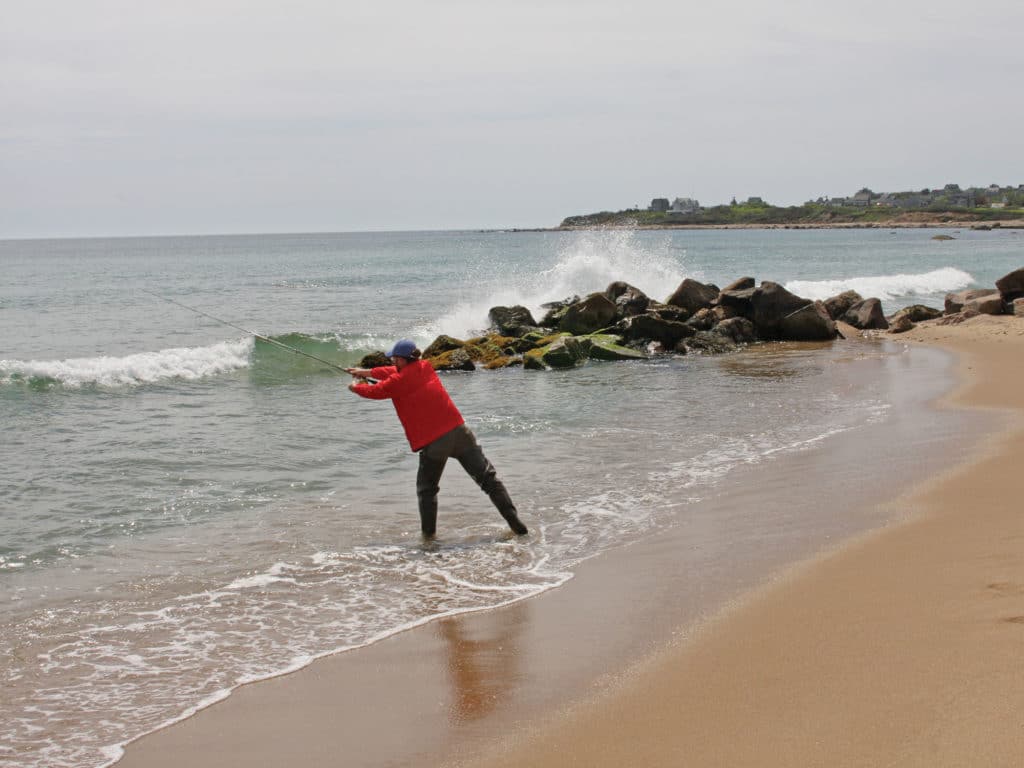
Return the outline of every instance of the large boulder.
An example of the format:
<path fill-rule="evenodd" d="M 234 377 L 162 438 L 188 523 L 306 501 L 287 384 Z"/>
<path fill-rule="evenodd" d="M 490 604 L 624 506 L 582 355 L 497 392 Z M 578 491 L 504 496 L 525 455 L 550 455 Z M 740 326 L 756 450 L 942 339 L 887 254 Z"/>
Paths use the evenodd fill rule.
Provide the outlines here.
<path fill-rule="evenodd" d="M 476 367 L 467 349 L 465 347 L 447 351 L 435 356 L 427 358 L 429 363 L 438 371 L 473 371 Z"/>
<path fill-rule="evenodd" d="M 580 301 L 580 296 L 572 296 L 560 301 L 549 302 L 541 305 L 541 308 L 546 310 L 546 313 L 539 323 L 543 328 L 557 328 L 568 307 Z"/>
<path fill-rule="evenodd" d="M 886 329 L 890 326 L 883 313 L 880 300 L 876 298 L 869 298 L 856 303 L 849 308 L 840 318 L 845 322 L 861 330 Z"/>
<path fill-rule="evenodd" d="M 717 286 L 704 284 L 686 277 L 666 301 L 666 304 L 683 308 L 691 315 L 704 308 L 710 308 L 712 304 L 717 298 L 720 292 Z"/>
<path fill-rule="evenodd" d="M 759 289 L 753 286 L 739 288 L 728 288 L 721 291 L 716 299 L 717 305 L 728 309 L 737 315 L 752 318 L 753 314 L 752 302 L 754 296 Z M 742 285 L 746 285 L 746 280 L 737 282 Z"/>
<path fill-rule="evenodd" d="M 711 331 L 698 331 L 694 336 L 683 340 L 677 346 L 677 351 L 685 353 L 691 353 L 699 355 L 706 354 L 721 354 L 735 350 L 738 346 L 730 337 Z"/>
<path fill-rule="evenodd" d="M 1003 297 L 999 292 L 994 292 L 968 300 L 963 306 L 963 310 L 974 310 L 981 314 L 996 315 L 1003 314 L 1004 310 L 1004 302 Z"/>
<path fill-rule="evenodd" d="M 391 362 L 384 351 L 377 350 L 362 357 L 357 367 L 362 368 L 371 369 L 377 367 L 382 367 L 391 366 Z"/>
<path fill-rule="evenodd" d="M 521 336 L 537 328 L 537 323 L 528 308 L 519 305 L 509 307 L 501 306 L 492 307 L 488 315 L 490 324 L 504 336 Z"/>
<path fill-rule="evenodd" d="M 669 305 L 653 300 L 651 300 L 645 314 L 653 314 L 663 319 L 681 322 L 686 321 L 689 317 L 689 312 L 683 308 Z"/>
<path fill-rule="evenodd" d="M 779 338 L 794 341 L 823 341 L 835 339 L 837 335 L 835 323 L 829 316 L 822 302 L 816 302 L 805 305 L 782 318 L 778 329 Z"/>
<path fill-rule="evenodd" d="M 602 293 L 593 293 L 581 301 L 568 307 L 559 322 L 559 329 L 574 335 L 589 334 L 607 327 L 614 323 L 616 319 L 616 305 Z"/>
<path fill-rule="evenodd" d="M 741 291 L 751 289 L 756 286 L 756 280 L 752 277 L 742 277 L 733 282 L 721 289 L 721 292 Z"/>
<path fill-rule="evenodd" d="M 698 331 L 708 331 L 720 321 L 715 315 L 713 308 L 702 308 L 696 312 L 693 316 L 686 320 L 686 324 Z"/>
<path fill-rule="evenodd" d="M 896 322 L 903 322 L 898 319 L 905 316 L 913 323 L 936 319 L 942 315 L 942 311 L 935 308 L 918 304 L 902 308 L 888 318 L 891 325 Z"/>
<path fill-rule="evenodd" d="M 617 361 L 628 360 L 642 360 L 648 358 L 645 353 L 637 350 L 622 346 L 616 336 L 608 334 L 593 334 L 582 338 L 584 338 L 590 342 L 590 347 L 587 353 L 589 358 L 593 360 Z"/>
<path fill-rule="evenodd" d="M 650 298 L 639 289 L 622 281 L 617 281 L 610 284 L 604 293 L 616 306 L 617 316 L 620 318 L 645 313 L 650 303 Z"/>
<path fill-rule="evenodd" d="M 995 284 L 1003 298 L 1008 303 L 1013 302 L 1015 299 L 1024 297 L 1024 267 L 1010 273 L 997 280 Z"/>
<path fill-rule="evenodd" d="M 728 319 L 737 317 L 737 313 L 732 309 L 728 307 L 718 306 L 700 309 L 691 317 L 684 322 L 697 330 L 710 330 L 723 321 Z"/>
<path fill-rule="evenodd" d="M 897 313 L 890 321 L 888 331 L 893 334 L 897 334 L 906 332 L 916 327 L 916 326 L 910 314 L 901 314 Z"/>
<path fill-rule="evenodd" d="M 764 281 L 750 294 L 751 314 L 747 316 L 753 321 L 759 338 L 768 340 L 787 338 L 783 335 L 782 320 L 813 303 L 809 300 L 796 296 L 777 283 Z M 793 323 L 795 328 L 799 323 Z"/>
<path fill-rule="evenodd" d="M 423 358 L 430 358 L 436 357 L 444 353 L 464 347 L 466 342 L 446 335 L 439 335 L 423 352 Z"/>
<path fill-rule="evenodd" d="M 549 345 L 526 353 L 523 359 L 524 367 L 533 370 L 539 370 L 549 368 L 574 368 L 586 362 L 593 342 L 585 337 L 561 336 Z"/>
<path fill-rule="evenodd" d="M 824 301 L 825 308 L 831 319 L 836 320 L 840 319 L 853 306 L 858 303 L 863 301 L 863 297 L 857 291 L 849 290 L 829 298 Z"/>
<path fill-rule="evenodd" d="M 739 316 L 735 310 L 725 306 L 717 305 L 711 310 L 716 319 L 717 322 L 721 322 L 728 319 L 734 318 Z"/>
<path fill-rule="evenodd" d="M 961 311 L 944 315 L 942 318 L 936 321 L 936 325 L 955 325 L 960 324 L 980 314 L 976 310 L 970 309 L 964 309 Z"/>
<path fill-rule="evenodd" d="M 987 295 L 991 293 L 991 289 L 970 289 L 962 291 L 947 294 L 945 298 L 945 310 L 944 314 L 951 315 L 962 311 L 966 303 L 972 299 Z"/>
<path fill-rule="evenodd" d="M 756 338 L 756 329 L 751 321 L 742 317 L 733 317 L 721 321 L 714 329 L 715 333 L 728 337 L 738 344 L 752 343 Z"/>
<path fill-rule="evenodd" d="M 617 327 L 618 331 L 623 338 L 630 342 L 641 343 L 656 341 L 668 349 L 674 348 L 683 339 L 694 335 L 696 330 L 682 322 L 665 319 L 655 314 L 648 313 L 624 319 Z"/>
<path fill-rule="evenodd" d="M 494 370 L 503 368 L 519 366 L 523 364 L 523 359 L 520 357 L 501 357 L 493 360 L 484 365 L 483 367 L 488 370 Z"/>
<path fill-rule="evenodd" d="M 535 344 L 516 337 L 503 336 L 499 334 L 488 334 L 488 335 L 467 340 L 464 348 L 469 353 L 472 360 L 477 363 L 489 363 L 498 358 L 512 356 L 534 348 Z"/>

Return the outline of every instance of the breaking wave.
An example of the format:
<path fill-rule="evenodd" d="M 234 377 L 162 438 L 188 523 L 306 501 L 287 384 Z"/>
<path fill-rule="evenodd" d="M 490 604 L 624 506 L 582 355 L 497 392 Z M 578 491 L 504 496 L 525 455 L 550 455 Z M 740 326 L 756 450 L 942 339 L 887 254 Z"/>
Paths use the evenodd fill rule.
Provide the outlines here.
<path fill-rule="evenodd" d="M 137 353 L 122 357 L 105 356 L 47 361 L 0 360 L 0 384 L 21 383 L 33 386 L 61 385 L 68 388 L 137 386 L 171 379 L 194 380 L 248 367 L 253 346 L 252 338 L 193 348 L 174 348 L 153 352 Z"/>
<path fill-rule="evenodd" d="M 887 301 L 918 297 L 926 297 L 964 289 L 974 284 L 974 278 L 967 272 L 951 267 L 947 267 L 920 274 L 902 274 L 871 276 L 816 281 L 796 280 L 787 282 L 784 288 L 802 297 L 814 300 L 823 300 L 849 290 L 854 290 L 865 298 L 872 297 Z"/>
<path fill-rule="evenodd" d="M 173 380 L 192 381 L 220 375 L 242 369 L 250 369 L 256 383 L 272 383 L 332 370 L 330 366 L 343 367 L 356 365 L 364 354 L 374 348 L 374 340 L 367 337 L 343 338 L 331 333 L 305 334 L 295 332 L 268 338 L 301 353 L 297 354 L 257 339 L 247 338 L 200 347 L 167 349 L 155 352 L 136 353 L 122 357 L 104 356 L 45 361 L 0 360 L 0 385 L 20 385 L 43 390 L 55 387 L 70 389 L 95 388 L 127 388 Z"/>
<path fill-rule="evenodd" d="M 544 315 L 543 304 L 606 289 L 611 282 L 623 280 L 659 300 L 669 296 L 686 275 L 681 262 L 686 253 L 673 246 L 671 239 L 642 242 L 633 230 L 600 230 L 581 232 L 556 254 L 556 261 L 550 268 L 516 275 L 503 283 L 501 287 L 454 307 L 438 319 L 416 329 L 416 338 L 429 341 L 441 333 L 465 339 L 488 327 L 488 312 L 491 307 L 521 305 L 530 309 L 537 321 Z"/>

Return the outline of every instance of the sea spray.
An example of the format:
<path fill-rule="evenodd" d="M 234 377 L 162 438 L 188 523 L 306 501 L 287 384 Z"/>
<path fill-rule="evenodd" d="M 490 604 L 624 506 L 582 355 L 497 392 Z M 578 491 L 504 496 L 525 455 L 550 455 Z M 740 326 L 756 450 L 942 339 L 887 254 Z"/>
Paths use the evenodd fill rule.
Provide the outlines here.
<path fill-rule="evenodd" d="M 564 243 L 553 255 L 551 266 L 526 273 L 513 273 L 504 285 L 487 291 L 485 296 L 460 303 L 435 321 L 421 325 L 414 331 L 419 341 L 428 342 L 441 333 L 461 338 L 475 335 L 488 327 L 488 310 L 494 306 L 526 305 L 539 321 L 544 312 L 542 304 L 606 289 L 610 283 L 621 280 L 634 285 L 652 297 L 661 300 L 670 295 L 686 275 L 683 263 L 686 254 L 668 237 L 642 240 L 631 230 L 579 231 L 574 239 Z"/>

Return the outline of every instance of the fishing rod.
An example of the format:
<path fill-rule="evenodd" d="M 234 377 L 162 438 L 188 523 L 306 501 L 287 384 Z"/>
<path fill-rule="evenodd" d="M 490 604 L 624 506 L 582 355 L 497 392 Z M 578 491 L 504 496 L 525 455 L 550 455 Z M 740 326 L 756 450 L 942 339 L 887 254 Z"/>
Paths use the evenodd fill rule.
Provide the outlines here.
<path fill-rule="evenodd" d="M 253 331 L 217 317 L 208 313 L 145 289 L 139 289 L 144 293 L 200 315 L 232 328 L 243 332 L 265 342 L 297 354 L 317 361 L 332 368 L 345 373 L 350 373 L 348 369 L 326 360 L 257 333 Z"/>

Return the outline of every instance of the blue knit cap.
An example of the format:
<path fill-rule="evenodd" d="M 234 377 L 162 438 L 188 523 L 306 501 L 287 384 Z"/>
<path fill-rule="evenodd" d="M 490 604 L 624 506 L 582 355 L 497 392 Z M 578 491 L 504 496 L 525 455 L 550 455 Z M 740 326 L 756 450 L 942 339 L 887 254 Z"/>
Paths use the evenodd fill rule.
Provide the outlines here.
<path fill-rule="evenodd" d="M 404 339 L 396 342 L 391 349 L 387 353 L 387 357 L 402 357 L 408 359 L 412 359 L 417 349 L 416 344 L 410 340 Z"/>

